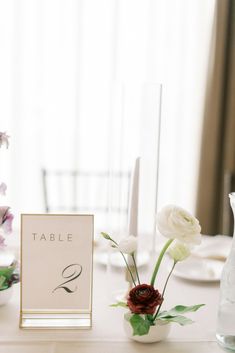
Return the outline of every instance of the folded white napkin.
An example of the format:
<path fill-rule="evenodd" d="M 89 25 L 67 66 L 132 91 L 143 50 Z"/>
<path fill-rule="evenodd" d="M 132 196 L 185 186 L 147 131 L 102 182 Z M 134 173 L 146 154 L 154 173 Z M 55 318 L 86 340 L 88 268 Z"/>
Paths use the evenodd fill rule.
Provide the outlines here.
<path fill-rule="evenodd" d="M 222 235 L 211 236 L 203 235 L 202 238 L 202 243 L 198 246 L 193 249 L 192 254 L 194 256 L 204 258 L 213 259 L 223 261 L 225 261 L 227 258 L 231 249 L 232 244 L 232 240 L 233 238 L 228 236 Z"/>

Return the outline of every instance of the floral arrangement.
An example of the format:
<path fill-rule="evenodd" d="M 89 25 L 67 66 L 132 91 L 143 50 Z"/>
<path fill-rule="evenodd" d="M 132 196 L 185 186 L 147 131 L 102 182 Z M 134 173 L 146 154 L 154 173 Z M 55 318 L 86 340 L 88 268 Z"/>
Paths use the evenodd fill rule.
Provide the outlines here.
<path fill-rule="evenodd" d="M 5 236 L 9 235 L 12 231 L 12 222 L 14 217 L 10 210 L 10 206 L 0 206 L 0 263 L 0 291 L 11 287 L 13 283 L 19 282 L 19 275 L 16 273 L 14 273 L 17 264 L 15 260 L 11 265 L 6 267 L 2 265 L 1 258 L 5 253 L 6 244 L 5 243 Z M 9 136 L 4 132 L 0 132 L 0 148 L 5 145 L 7 149 L 9 146 Z M 3 181 L 0 185 L 0 195 L 5 197 L 7 186 Z"/>
<path fill-rule="evenodd" d="M 150 284 L 141 283 L 136 262 L 135 255 L 137 248 L 137 238 L 131 235 L 123 239 L 118 243 L 108 234 L 103 232 L 101 233 L 104 238 L 109 241 L 111 246 L 119 251 L 124 261 L 133 283 L 133 288 L 129 291 L 126 301 L 113 304 L 114 307 L 123 307 L 129 309 L 129 312 L 125 314 L 125 319 L 130 322 L 133 330 L 133 336 L 138 335 L 140 336 L 148 334 L 151 326 L 173 322 L 184 325 L 194 322 L 183 314 L 196 311 L 205 304 L 201 304 L 190 306 L 178 305 L 169 310 L 161 310 L 163 303 L 168 282 L 173 271 L 176 265 L 190 256 L 192 247 L 201 243 L 201 228 L 198 220 L 185 210 L 177 206 L 170 205 L 163 208 L 157 215 L 157 226 L 160 233 L 168 239 L 164 245 L 158 257 L 151 277 Z M 162 260 L 167 252 L 173 261 L 172 267 L 166 279 L 165 283 L 161 292 L 154 287 Z M 130 266 L 125 254 L 129 255 L 132 260 L 133 266 Z"/>

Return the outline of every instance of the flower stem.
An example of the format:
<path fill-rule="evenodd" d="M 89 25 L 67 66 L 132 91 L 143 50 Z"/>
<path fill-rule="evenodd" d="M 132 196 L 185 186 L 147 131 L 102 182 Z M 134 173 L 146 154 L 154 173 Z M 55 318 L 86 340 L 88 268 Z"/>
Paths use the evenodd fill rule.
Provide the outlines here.
<path fill-rule="evenodd" d="M 163 289 L 162 294 L 162 298 L 164 301 L 164 296 L 168 282 L 171 275 L 174 269 L 177 262 L 178 261 L 174 261 L 174 263 L 171 270 L 168 275 Z M 156 313 L 153 318 L 153 320 L 154 322 L 161 308 L 163 301 L 162 302 L 158 308 L 157 312 Z"/>
<path fill-rule="evenodd" d="M 131 270 L 126 259 L 124 254 L 120 251 L 119 251 L 122 256 L 128 271 L 131 277 L 132 281 L 134 285 L 135 287 L 136 285 L 136 284 Z M 109 235 L 110 234 L 105 233 L 101 233 L 104 237 L 105 239 L 110 240 L 113 244 L 114 242 L 115 248 L 118 248 L 118 243 L 112 239 Z M 138 273 L 137 276 L 137 277 L 139 281 Z M 134 263 L 136 267 L 135 260 L 134 262 Z M 136 272 L 137 274 L 137 271 Z"/>
<path fill-rule="evenodd" d="M 174 269 L 177 262 L 178 261 L 174 261 L 174 263 L 170 272 L 169 273 L 164 286 L 162 294 L 162 297 L 164 297 L 164 296 L 168 282 L 171 275 Z"/>
<path fill-rule="evenodd" d="M 136 285 L 135 280 L 133 276 L 132 272 L 129 266 L 124 254 L 120 251 L 120 253 L 122 256 L 124 260 L 128 271 L 129 271 L 132 281 L 135 287 Z"/>
<path fill-rule="evenodd" d="M 165 253 L 168 248 L 174 240 L 175 239 L 169 239 L 165 244 L 160 253 L 154 269 L 154 271 L 152 275 L 151 282 L 150 282 L 153 287 L 155 282 L 156 276 L 157 274 L 162 260 Z"/>
<path fill-rule="evenodd" d="M 139 276 L 136 262 L 135 258 L 134 253 L 131 254 L 133 261 L 134 265 L 137 278 L 139 285 L 140 283 L 141 285 L 140 280 Z"/>

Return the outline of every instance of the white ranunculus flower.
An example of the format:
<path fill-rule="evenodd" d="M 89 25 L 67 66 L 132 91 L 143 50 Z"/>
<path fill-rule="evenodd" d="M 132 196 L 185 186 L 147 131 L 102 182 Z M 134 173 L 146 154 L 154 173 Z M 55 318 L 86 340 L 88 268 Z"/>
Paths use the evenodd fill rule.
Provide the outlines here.
<path fill-rule="evenodd" d="M 119 243 L 116 249 L 125 254 L 130 254 L 134 253 L 137 249 L 137 240 L 135 236 L 131 235 L 122 239 Z"/>
<path fill-rule="evenodd" d="M 168 205 L 158 212 L 157 217 L 157 226 L 161 234 L 166 237 L 172 239 L 177 239 L 185 243 L 194 244 L 200 244 L 201 240 L 201 228 L 198 220 L 194 217 L 188 212 L 182 208 L 177 206 L 172 205 Z"/>
<path fill-rule="evenodd" d="M 182 261 L 189 257 L 191 253 L 189 246 L 183 243 L 178 241 L 173 246 L 169 248 L 168 252 L 170 256 L 173 260 L 179 262 L 177 261 Z"/>

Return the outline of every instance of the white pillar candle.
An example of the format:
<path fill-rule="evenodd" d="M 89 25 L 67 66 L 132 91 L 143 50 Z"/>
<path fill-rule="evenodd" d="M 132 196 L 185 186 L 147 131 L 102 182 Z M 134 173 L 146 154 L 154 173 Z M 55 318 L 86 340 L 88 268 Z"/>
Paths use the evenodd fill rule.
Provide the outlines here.
<path fill-rule="evenodd" d="M 138 210 L 139 190 L 139 176 L 140 158 L 138 157 L 135 162 L 132 178 L 131 192 L 130 197 L 129 212 L 128 231 L 129 235 L 137 236 L 138 234 Z"/>
<path fill-rule="evenodd" d="M 140 158 L 138 157 L 135 162 L 134 169 L 132 174 L 130 199 L 128 216 L 128 231 L 129 235 L 137 236 L 138 234 L 138 212 L 139 190 L 139 176 L 140 162 Z M 136 279 L 132 257 L 129 254 L 127 258 L 128 264 L 133 273 L 133 277 Z M 126 271 L 126 280 L 130 283 L 130 287 L 131 287 L 132 281 L 131 277 L 128 271 Z"/>

